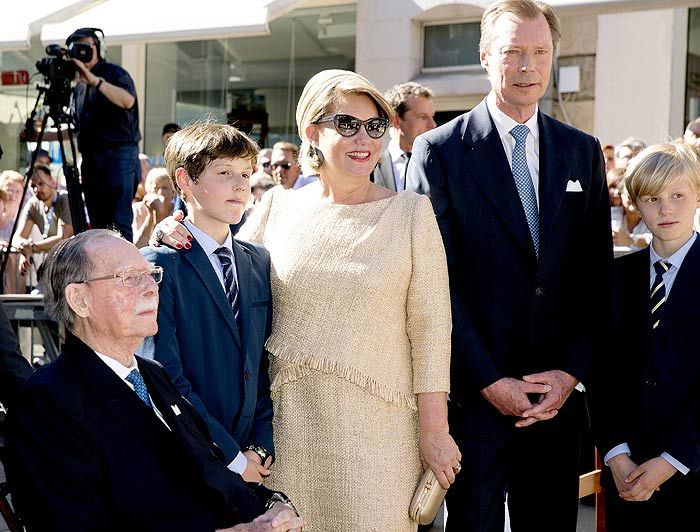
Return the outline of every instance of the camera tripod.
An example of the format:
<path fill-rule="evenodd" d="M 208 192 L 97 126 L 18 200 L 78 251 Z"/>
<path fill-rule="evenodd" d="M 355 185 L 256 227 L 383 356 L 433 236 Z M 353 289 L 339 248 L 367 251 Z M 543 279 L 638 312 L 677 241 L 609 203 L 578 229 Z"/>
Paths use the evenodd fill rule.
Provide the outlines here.
<path fill-rule="evenodd" d="M 45 133 L 49 118 L 57 130 L 56 136 L 59 143 L 64 175 L 68 191 L 69 205 L 73 228 L 75 234 L 85 231 L 87 227 L 84 204 L 78 170 L 76 165 L 77 153 L 74 139 L 75 119 L 70 108 L 70 102 L 71 92 L 69 84 L 56 87 L 48 80 L 47 85 L 37 85 L 38 93 L 33 110 L 25 125 L 25 133 L 28 140 L 32 135 L 34 122 L 38 112 L 42 107 L 48 110 L 43 117 L 40 130 L 38 134 L 36 148 L 32 153 L 31 160 L 24 179 L 22 198 L 26 194 L 41 143 Z M 4 279 L 5 273 L 11 249 L 9 245 L 3 255 L 0 270 L 0 278 Z M 15 218 L 11 233 L 13 237 L 17 231 L 21 209 Z M 65 139 L 69 140 L 70 160 L 67 158 L 64 143 Z M 0 293 L 4 293 L 4 283 L 0 283 Z M 65 131 L 61 128 L 66 125 Z"/>

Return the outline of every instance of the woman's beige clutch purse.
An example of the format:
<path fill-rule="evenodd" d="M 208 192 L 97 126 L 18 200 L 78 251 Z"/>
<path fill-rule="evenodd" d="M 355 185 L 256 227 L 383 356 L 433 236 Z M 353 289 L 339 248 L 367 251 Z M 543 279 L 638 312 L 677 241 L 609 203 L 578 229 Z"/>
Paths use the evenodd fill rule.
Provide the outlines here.
<path fill-rule="evenodd" d="M 413 521 L 421 525 L 428 525 L 434 520 L 446 495 L 446 490 L 441 487 L 432 470 L 429 467 L 422 475 L 413 496 L 409 509 L 409 515 Z"/>

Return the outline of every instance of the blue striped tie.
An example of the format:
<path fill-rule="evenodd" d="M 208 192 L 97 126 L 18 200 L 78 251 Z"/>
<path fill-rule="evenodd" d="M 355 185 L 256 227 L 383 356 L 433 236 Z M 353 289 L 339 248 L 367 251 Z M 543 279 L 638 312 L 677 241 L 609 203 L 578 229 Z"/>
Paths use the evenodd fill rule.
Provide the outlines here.
<path fill-rule="evenodd" d="M 128 382 L 134 387 L 134 390 L 140 399 L 150 408 L 152 408 L 152 406 L 147 390 L 144 380 L 138 369 L 134 369 L 129 373 L 125 379 Z"/>
<path fill-rule="evenodd" d="M 224 246 L 217 248 L 215 252 L 222 267 L 225 289 L 227 298 L 233 312 L 235 320 L 238 324 L 239 316 L 239 291 L 233 272 L 233 257 L 230 249 Z"/>
<path fill-rule="evenodd" d="M 531 132 L 526 125 L 522 124 L 513 128 L 510 133 L 516 142 L 512 156 L 512 171 L 517 189 L 525 212 L 527 222 L 533 242 L 536 255 L 539 255 L 539 218 L 537 201 L 531 175 L 527 164 L 526 145 L 527 135 Z"/>

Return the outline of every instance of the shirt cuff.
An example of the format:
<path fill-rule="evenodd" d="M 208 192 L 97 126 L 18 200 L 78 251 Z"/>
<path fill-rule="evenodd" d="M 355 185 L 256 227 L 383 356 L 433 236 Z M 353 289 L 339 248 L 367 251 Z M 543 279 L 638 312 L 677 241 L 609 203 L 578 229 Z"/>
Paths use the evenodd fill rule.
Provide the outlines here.
<path fill-rule="evenodd" d="M 586 392 L 586 389 L 584 384 L 583 384 L 580 380 L 576 386 L 575 385 L 575 390 L 579 391 L 580 392 Z"/>
<path fill-rule="evenodd" d="M 227 466 L 229 470 L 239 474 L 242 476 L 244 472 L 247 465 L 247 458 L 244 454 L 239 451 L 237 455 L 231 463 Z"/>
<path fill-rule="evenodd" d="M 687 467 L 666 452 L 662 452 L 660 456 L 678 470 L 681 474 L 685 475 L 691 470 Z"/>
<path fill-rule="evenodd" d="M 623 443 L 614 447 L 605 455 L 603 460 L 605 465 L 607 466 L 609 461 L 616 456 L 622 454 L 627 454 L 627 456 L 632 455 L 630 449 L 627 443 Z"/>

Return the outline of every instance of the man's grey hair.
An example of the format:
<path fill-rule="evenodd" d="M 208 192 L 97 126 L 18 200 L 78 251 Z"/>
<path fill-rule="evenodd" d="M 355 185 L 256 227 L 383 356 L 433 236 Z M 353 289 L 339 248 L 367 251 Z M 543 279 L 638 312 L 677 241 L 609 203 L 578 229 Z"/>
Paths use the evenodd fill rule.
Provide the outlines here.
<path fill-rule="evenodd" d="M 624 140 L 615 147 L 615 157 L 618 158 L 620 157 L 620 152 L 622 148 L 629 148 L 632 153 L 630 158 L 635 155 L 639 153 L 647 147 L 646 143 L 640 139 L 632 136 L 630 136 Z"/>
<path fill-rule="evenodd" d="M 109 238 L 122 238 L 118 232 L 106 229 L 95 229 L 83 232 L 62 241 L 53 248 L 40 268 L 39 281 L 44 298 L 44 304 L 47 312 L 53 319 L 63 322 L 67 328 L 72 329 L 74 324 L 75 316 L 66 299 L 65 294 L 66 287 L 70 284 L 84 281 L 90 278 L 94 269 L 94 264 L 90 256 L 89 250 L 97 241 Z"/>
<path fill-rule="evenodd" d="M 548 4 L 539 0 L 500 0 L 487 7 L 482 14 L 481 25 L 480 24 L 481 36 L 479 46 L 481 52 L 490 52 L 490 47 L 494 38 L 493 31 L 496 22 L 501 15 L 506 14 L 510 14 L 523 19 L 533 20 L 539 17 L 540 14 L 544 16 L 548 24 L 552 38 L 552 42 L 555 52 L 561 37 L 561 24 L 557 14 L 552 7 Z"/>

